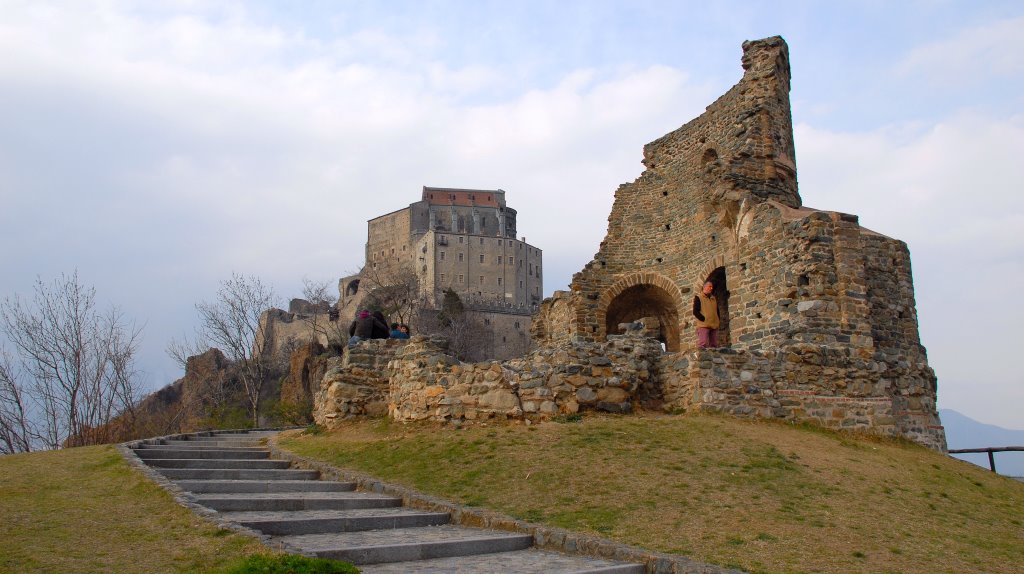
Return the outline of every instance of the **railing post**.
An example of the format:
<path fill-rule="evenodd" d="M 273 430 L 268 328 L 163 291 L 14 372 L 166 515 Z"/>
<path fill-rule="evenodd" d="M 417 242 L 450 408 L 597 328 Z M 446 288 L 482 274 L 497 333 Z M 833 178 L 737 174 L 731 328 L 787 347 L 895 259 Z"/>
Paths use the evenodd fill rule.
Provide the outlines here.
<path fill-rule="evenodd" d="M 994 451 L 991 449 L 988 450 L 988 455 L 990 466 L 990 468 L 992 472 L 996 472 L 996 469 L 994 459 Z"/>

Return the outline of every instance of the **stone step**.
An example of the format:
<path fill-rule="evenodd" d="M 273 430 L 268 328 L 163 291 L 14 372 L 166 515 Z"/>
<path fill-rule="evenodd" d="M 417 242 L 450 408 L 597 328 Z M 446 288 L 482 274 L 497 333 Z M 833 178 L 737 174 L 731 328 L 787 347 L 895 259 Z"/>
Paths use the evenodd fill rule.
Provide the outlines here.
<path fill-rule="evenodd" d="M 230 441 L 259 441 L 267 438 L 273 434 L 241 433 L 217 433 L 206 435 L 188 435 L 176 440 L 199 441 L 217 441 L 221 440 Z"/>
<path fill-rule="evenodd" d="M 194 443 L 187 441 L 165 441 L 162 443 L 143 443 L 133 447 L 136 450 L 186 450 L 198 452 L 205 451 L 267 452 L 268 449 L 264 446 L 218 446 L 207 443 Z M 165 444 L 171 442 L 175 444 Z"/>
<path fill-rule="evenodd" d="M 318 480 L 318 471 L 290 469 L 288 461 L 270 459 L 263 440 L 272 433 L 220 433 L 177 440 L 161 440 L 162 444 L 138 443 L 133 450 L 139 458 L 193 494 L 195 502 L 222 513 L 224 519 L 267 534 L 293 552 L 345 560 L 362 565 L 364 574 L 478 574 L 500 572 L 511 574 L 555 573 L 570 574 L 641 574 L 644 566 L 535 550 L 532 535 L 448 525 L 449 514 L 402 508 L 402 498 L 373 493 L 356 493 L 354 483 Z"/>
<path fill-rule="evenodd" d="M 181 489 L 196 493 L 266 493 L 277 492 L 281 493 L 290 492 L 332 492 L 355 491 L 355 484 L 348 482 L 309 480 L 180 480 L 175 482 Z"/>
<path fill-rule="evenodd" d="M 196 469 L 288 469 L 291 463 L 286 460 L 258 459 L 220 459 L 186 458 L 177 459 L 155 458 L 144 461 L 150 466 L 157 468 Z"/>
<path fill-rule="evenodd" d="M 199 449 L 177 448 L 160 448 L 159 449 L 147 448 L 133 450 L 140 459 L 147 461 L 157 459 L 268 459 L 270 453 L 264 449 Z"/>
<path fill-rule="evenodd" d="M 158 468 L 159 472 L 171 480 L 316 480 L 319 476 L 319 472 L 314 470 L 284 469 L 188 469 Z"/>
<path fill-rule="evenodd" d="M 533 545 L 533 539 L 531 535 L 444 525 L 424 527 L 325 534 L 309 534 L 275 537 L 271 540 L 283 543 L 288 548 L 322 557 L 349 561 L 357 565 L 432 559 L 523 550 Z"/>
<path fill-rule="evenodd" d="M 168 446 L 189 447 L 216 447 L 220 448 L 227 447 L 246 447 L 253 448 L 262 446 L 262 441 L 254 439 L 238 440 L 217 440 L 211 439 L 209 440 L 165 440 L 160 443 Z"/>
<path fill-rule="evenodd" d="M 223 512 L 232 511 L 282 511 L 305 510 L 341 510 L 373 508 L 400 507 L 402 503 L 402 498 L 372 493 L 340 492 L 292 492 L 288 493 L 213 493 L 199 494 L 195 496 L 196 502 L 209 508 Z"/>
<path fill-rule="evenodd" d="M 404 528 L 441 525 L 449 522 L 449 514 L 445 512 L 433 512 L 419 511 L 402 508 L 374 508 L 370 509 L 282 511 L 248 512 L 222 512 L 223 518 L 270 535 L 290 535 Z"/>
<path fill-rule="evenodd" d="M 361 574 L 452 574 L 492 574 L 498 572 L 505 574 L 644 574 L 644 566 L 640 564 L 625 563 L 580 556 L 570 556 L 555 552 L 529 549 L 508 552 L 423 560 L 412 562 L 398 562 L 360 566 Z"/>

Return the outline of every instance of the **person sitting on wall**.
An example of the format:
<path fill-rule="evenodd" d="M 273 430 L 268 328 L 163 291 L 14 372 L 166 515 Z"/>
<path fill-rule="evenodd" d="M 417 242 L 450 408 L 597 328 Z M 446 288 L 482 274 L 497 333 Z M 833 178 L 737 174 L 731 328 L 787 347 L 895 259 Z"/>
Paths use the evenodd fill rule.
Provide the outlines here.
<path fill-rule="evenodd" d="M 351 324 L 349 330 L 350 338 L 348 342 L 349 348 L 353 347 L 361 340 L 372 338 L 373 320 L 369 310 L 360 310 Z"/>
<path fill-rule="evenodd" d="M 380 310 L 377 310 L 372 312 L 372 331 L 371 338 L 376 339 L 386 339 L 390 337 L 390 333 L 387 322 L 383 314 Z"/>
<path fill-rule="evenodd" d="M 718 302 L 713 293 L 715 285 L 710 281 L 706 281 L 701 291 L 694 297 L 693 308 L 693 315 L 696 319 L 698 348 L 715 348 L 719 346 L 718 339 L 718 331 L 720 324 L 718 313 Z"/>
<path fill-rule="evenodd" d="M 395 339 L 409 339 L 408 327 L 403 324 L 396 323 L 391 324 L 390 338 Z"/>
<path fill-rule="evenodd" d="M 377 339 L 388 338 L 389 334 L 388 327 L 383 315 L 379 310 L 372 313 L 368 310 L 361 310 L 349 328 L 350 338 L 348 344 L 350 348 L 356 345 L 359 341 L 371 339 Z"/>

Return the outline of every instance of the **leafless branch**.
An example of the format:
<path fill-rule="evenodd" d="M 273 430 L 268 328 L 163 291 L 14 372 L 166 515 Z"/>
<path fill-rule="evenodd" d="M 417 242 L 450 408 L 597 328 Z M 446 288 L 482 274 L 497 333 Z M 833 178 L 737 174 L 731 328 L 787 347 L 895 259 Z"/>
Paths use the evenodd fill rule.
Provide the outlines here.
<path fill-rule="evenodd" d="M 66 445 L 93 444 L 111 439 L 106 424 L 119 414 L 130 410 L 137 399 L 134 358 L 142 330 L 128 323 L 116 307 L 103 315 L 95 307 L 95 289 L 81 285 L 76 272 L 70 276 L 63 275 L 49 285 L 37 278 L 31 300 L 26 301 L 16 295 L 0 304 L 0 327 L 16 350 L 19 371 L 25 381 L 20 383 L 9 360 L 5 359 L 3 377 L 12 414 L 20 411 L 31 431 L 32 447 L 57 448 Z M 29 397 L 31 405 L 26 404 L 24 397 Z"/>

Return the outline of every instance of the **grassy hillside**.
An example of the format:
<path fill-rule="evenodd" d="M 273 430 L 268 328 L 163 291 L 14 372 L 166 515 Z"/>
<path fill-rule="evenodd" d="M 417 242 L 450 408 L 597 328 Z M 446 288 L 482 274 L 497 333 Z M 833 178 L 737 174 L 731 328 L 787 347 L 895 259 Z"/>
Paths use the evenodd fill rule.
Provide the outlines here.
<path fill-rule="evenodd" d="M 337 432 L 288 438 L 281 445 L 296 452 L 467 504 L 485 506 L 536 522 L 590 532 L 635 545 L 756 572 L 875 572 L 880 573 L 1019 572 L 1024 560 L 1024 485 L 940 454 L 902 442 L 852 437 L 804 427 L 709 416 L 621 417 L 586 416 L 582 421 L 533 425 L 493 425 L 457 430 L 425 425 L 402 425 L 384 420 L 349 423 Z"/>
<path fill-rule="evenodd" d="M 255 539 L 217 528 L 179 505 L 164 491 L 128 466 L 116 449 L 110 446 L 97 446 L 0 457 L 0 572 L 25 573 L 41 572 L 108 573 L 114 572 L 183 573 L 220 571 L 245 556 L 267 552 Z"/>

